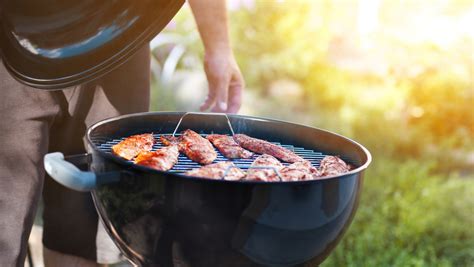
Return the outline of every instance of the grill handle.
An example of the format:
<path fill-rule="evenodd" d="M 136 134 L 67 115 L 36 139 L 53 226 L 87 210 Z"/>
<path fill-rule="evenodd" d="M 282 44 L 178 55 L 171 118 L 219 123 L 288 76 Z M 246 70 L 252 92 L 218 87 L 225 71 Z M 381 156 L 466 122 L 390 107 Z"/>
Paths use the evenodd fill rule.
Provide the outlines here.
<path fill-rule="evenodd" d="M 88 171 L 82 171 L 74 164 L 66 160 L 62 152 L 55 152 L 44 155 L 44 166 L 47 173 L 56 181 L 64 186 L 77 191 L 86 192 L 93 190 L 99 185 L 119 181 L 121 176 L 121 172 L 109 172 L 98 174 Z M 71 161 L 75 163 L 86 163 L 89 154 L 83 154 L 81 155 L 76 155 L 71 157 Z"/>
<path fill-rule="evenodd" d="M 176 133 L 179 128 L 180 125 L 185 117 L 189 115 L 201 115 L 206 116 L 210 115 L 215 116 L 222 116 L 226 118 L 231 134 L 234 135 L 234 131 L 231 123 L 226 113 L 215 113 L 197 112 L 187 112 L 183 114 L 179 120 L 173 132 L 172 136 L 175 136 Z"/>

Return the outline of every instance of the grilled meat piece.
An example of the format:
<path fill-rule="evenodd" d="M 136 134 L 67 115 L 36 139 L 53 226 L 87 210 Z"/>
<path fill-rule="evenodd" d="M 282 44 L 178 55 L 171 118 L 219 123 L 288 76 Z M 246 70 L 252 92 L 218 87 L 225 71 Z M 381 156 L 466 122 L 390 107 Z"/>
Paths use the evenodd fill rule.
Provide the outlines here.
<path fill-rule="evenodd" d="M 264 154 L 255 159 L 255 160 L 251 165 L 247 172 L 247 176 L 246 176 L 245 180 L 260 181 L 268 181 L 266 182 L 275 181 L 280 181 L 280 180 L 276 171 L 280 171 L 283 166 L 283 164 L 274 157 L 270 155 Z"/>
<path fill-rule="evenodd" d="M 273 156 L 286 162 L 292 163 L 301 161 L 305 160 L 293 152 L 287 149 L 282 147 L 260 139 L 250 137 L 244 134 L 237 134 L 233 136 L 233 137 L 236 142 L 242 147 L 251 151 L 261 154 L 267 154 Z"/>
<path fill-rule="evenodd" d="M 170 145 L 172 146 L 165 147 L 158 150 L 157 151 L 145 152 L 140 153 L 135 159 L 135 163 L 139 165 L 145 166 L 162 171 L 166 171 L 171 169 L 178 161 L 179 152 L 177 145 Z"/>
<path fill-rule="evenodd" d="M 140 153 L 142 152 L 151 151 L 154 141 L 153 134 L 149 133 L 143 134 L 135 135 L 128 137 L 122 141 L 112 147 L 113 153 L 119 156 L 128 160 L 132 159 Z"/>
<path fill-rule="evenodd" d="M 282 176 L 282 180 L 285 181 L 298 181 L 311 180 L 316 179 L 320 177 L 320 174 L 317 168 L 313 167 L 309 161 L 300 161 L 284 167 L 280 170 L 280 175 Z"/>
<path fill-rule="evenodd" d="M 185 173 L 186 175 L 191 176 L 203 177 L 213 179 L 222 179 L 225 173 L 224 180 L 230 180 L 234 181 L 236 180 L 240 180 L 245 177 L 245 173 L 241 169 L 236 167 L 232 162 L 229 161 L 225 162 L 220 162 L 204 166 L 203 167 L 191 170 Z"/>
<path fill-rule="evenodd" d="M 349 171 L 350 170 L 350 166 L 343 161 L 343 160 L 336 156 L 325 156 L 321 161 L 319 170 L 321 176 L 328 176 L 341 174 Z"/>
<path fill-rule="evenodd" d="M 206 139 L 201 136 L 197 133 L 189 129 L 184 131 L 180 137 L 176 139 L 175 137 L 171 136 L 162 136 L 161 139 L 165 145 L 176 144 L 176 142 L 179 142 L 178 147 L 180 152 L 184 153 L 190 159 L 201 164 L 209 164 L 213 162 L 217 157 L 217 153 L 214 149 L 211 143 Z"/>
<path fill-rule="evenodd" d="M 160 135 L 160 140 L 164 145 L 169 146 L 174 145 L 178 145 L 180 141 L 179 138 L 171 135 L 167 135 L 167 136 L 162 135 L 161 137 Z"/>
<path fill-rule="evenodd" d="M 206 137 L 226 158 L 235 159 L 242 158 L 246 159 L 252 157 L 253 153 L 249 151 L 244 149 L 236 143 L 232 137 L 227 135 L 211 134 Z"/>

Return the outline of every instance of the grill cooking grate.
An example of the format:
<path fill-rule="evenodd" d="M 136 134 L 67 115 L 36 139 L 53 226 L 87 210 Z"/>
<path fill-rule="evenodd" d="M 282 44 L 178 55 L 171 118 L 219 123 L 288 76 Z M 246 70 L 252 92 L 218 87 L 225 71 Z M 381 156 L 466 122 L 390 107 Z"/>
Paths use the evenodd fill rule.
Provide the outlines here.
<path fill-rule="evenodd" d="M 282 146 L 294 152 L 306 160 L 310 161 L 313 166 L 319 167 L 321 161 L 326 155 L 320 152 L 315 151 L 289 145 L 281 144 L 277 142 L 271 142 L 271 143 Z M 201 167 L 201 165 L 197 163 L 192 161 L 184 155 L 180 153 L 178 160 L 178 163 L 168 172 L 173 172 L 178 173 L 185 172 L 197 168 Z M 260 155 L 254 154 L 252 158 L 246 159 L 227 159 L 216 149 L 218 155 L 214 163 L 224 161 L 231 161 L 238 167 L 244 170 L 247 170 L 253 161 Z M 122 138 L 105 141 L 97 144 L 98 149 L 107 153 L 112 154 L 112 146 L 120 142 L 127 137 L 122 137 Z M 153 151 L 165 146 L 160 140 L 160 136 L 163 134 L 153 134 L 156 142 L 153 146 Z M 283 162 L 283 165 L 287 166 L 290 163 Z M 208 134 L 201 134 L 201 136 L 206 137 Z M 174 135 L 179 137 L 179 134 Z"/>

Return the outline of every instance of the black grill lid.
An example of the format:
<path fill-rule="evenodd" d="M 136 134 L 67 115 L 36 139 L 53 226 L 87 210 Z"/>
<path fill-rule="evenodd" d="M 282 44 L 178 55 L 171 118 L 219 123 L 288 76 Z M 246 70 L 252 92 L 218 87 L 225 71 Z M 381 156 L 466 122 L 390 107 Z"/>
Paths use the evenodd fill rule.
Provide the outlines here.
<path fill-rule="evenodd" d="M 12 75 L 21 82 L 42 89 L 57 89 L 77 85 L 94 79 L 110 71 L 122 63 L 163 29 L 182 6 L 185 0 L 80 0 L 43 0 L 39 1 L 23 0 L 0 0 L 0 50 L 3 62 Z"/>

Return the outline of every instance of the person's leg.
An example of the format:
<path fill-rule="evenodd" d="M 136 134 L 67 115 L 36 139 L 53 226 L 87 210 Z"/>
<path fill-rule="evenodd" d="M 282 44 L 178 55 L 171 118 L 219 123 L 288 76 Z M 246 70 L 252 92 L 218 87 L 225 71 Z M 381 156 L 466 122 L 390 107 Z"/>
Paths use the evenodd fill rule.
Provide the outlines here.
<path fill-rule="evenodd" d="M 44 173 L 43 164 L 43 156 L 47 152 L 49 127 L 58 114 L 60 109 L 57 97 L 57 93 L 34 89 L 23 85 L 12 78 L 0 61 L 0 190 L 0 266 L 23 266 L 25 261 L 28 240 L 42 189 Z"/>
<path fill-rule="evenodd" d="M 43 216 L 43 241 L 44 249 L 43 254 L 46 266 L 77 266 L 79 258 L 83 258 L 82 265 L 89 266 L 95 266 L 96 260 L 95 238 L 97 229 L 97 216 L 89 192 L 80 192 L 66 188 L 47 176 L 44 182 L 43 199 L 44 203 Z M 54 122 L 50 130 L 48 152 L 62 152 L 65 156 L 84 153 L 84 149 L 82 145 L 82 137 L 86 129 L 86 125 L 79 123 L 84 120 L 85 115 L 75 110 L 71 110 L 69 103 L 72 98 L 79 98 L 85 107 L 91 105 L 94 89 L 86 86 L 80 86 L 73 89 L 66 89 L 61 91 L 64 104 L 62 116 Z M 66 255 L 74 255 L 69 257 Z"/>
<path fill-rule="evenodd" d="M 85 153 L 83 138 L 87 127 L 100 120 L 107 118 L 129 113 L 147 111 L 149 107 L 149 100 L 150 72 L 149 68 L 150 56 L 149 47 L 142 49 L 120 67 L 98 80 L 73 90 L 64 90 L 64 94 L 68 104 L 68 114 L 58 123 L 52 127 L 50 151 L 60 151 L 67 155 Z M 52 266 L 71 266 L 77 262 L 77 257 L 91 261 L 89 262 L 114 263 L 120 259 L 118 250 L 100 225 L 90 194 L 77 192 L 64 188 L 47 176 L 43 196 L 45 201 L 43 242 L 46 249 L 44 255 L 46 261 L 57 264 Z"/>
<path fill-rule="evenodd" d="M 99 264 L 94 261 L 85 258 L 72 255 L 58 252 L 44 247 L 43 250 L 44 265 L 47 267 L 62 267 L 66 266 L 71 267 L 87 267 L 108 266 Z"/>

